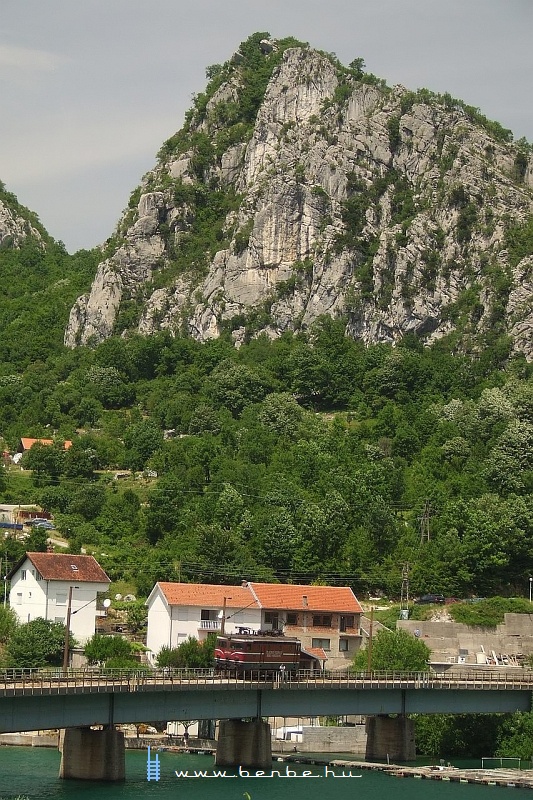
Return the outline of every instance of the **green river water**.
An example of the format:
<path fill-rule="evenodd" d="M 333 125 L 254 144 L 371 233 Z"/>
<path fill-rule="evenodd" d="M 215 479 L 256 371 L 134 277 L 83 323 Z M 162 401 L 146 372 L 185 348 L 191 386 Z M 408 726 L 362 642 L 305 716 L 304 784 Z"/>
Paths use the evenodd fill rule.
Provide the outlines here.
<path fill-rule="evenodd" d="M 0 746 L 0 798 L 12 800 L 20 795 L 37 800 L 52 798 L 63 800 L 166 800 L 183 798 L 187 800 L 248 800 L 246 792 L 251 800 L 387 800 L 494 800 L 506 800 L 528 791 L 512 788 L 469 785 L 407 778 L 400 779 L 377 772 L 351 769 L 353 774 L 361 774 L 360 778 L 324 776 L 324 767 L 317 765 L 295 765 L 274 761 L 271 768 L 284 774 L 287 768 L 297 773 L 299 777 L 200 777 L 178 778 L 174 771 L 201 770 L 213 774 L 213 757 L 159 752 L 160 781 L 147 781 L 147 751 L 127 751 L 126 756 L 126 781 L 120 784 L 65 781 L 58 778 L 60 757 L 56 750 L 47 748 L 21 748 Z M 303 770 L 308 770 L 319 777 L 302 777 Z M 335 772 L 340 775 L 343 769 L 336 767 Z"/>

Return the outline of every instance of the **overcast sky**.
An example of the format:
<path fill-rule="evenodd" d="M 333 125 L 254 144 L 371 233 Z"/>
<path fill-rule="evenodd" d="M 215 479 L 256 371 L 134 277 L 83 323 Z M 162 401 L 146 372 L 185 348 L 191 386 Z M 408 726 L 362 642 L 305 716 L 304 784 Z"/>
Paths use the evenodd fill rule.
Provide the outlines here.
<path fill-rule="evenodd" d="M 36 0 L 1 0 L 0 33 L 0 178 L 22 203 L 37 214 L 51 235 L 63 241 L 70 252 L 98 244 L 110 236 L 133 189 L 152 166 L 161 143 L 181 127 L 193 94 L 206 88 L 205 67 L 228 60 L 241 41 L 256 31 L 268 31 L 274 37 L 292 36 L 337 56 L 344 65 L 361 56 L 369 70 L 392 84 L 451 93 L 512 130 L 517 139 L 523 136 L 533 142 L 532 65 L 533 0 Z"/>

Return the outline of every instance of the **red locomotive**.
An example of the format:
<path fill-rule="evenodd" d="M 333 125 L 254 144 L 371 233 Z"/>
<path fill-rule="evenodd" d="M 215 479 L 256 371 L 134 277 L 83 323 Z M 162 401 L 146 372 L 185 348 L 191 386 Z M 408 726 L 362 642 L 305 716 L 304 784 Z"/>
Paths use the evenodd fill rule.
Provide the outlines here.
<path fill-rule="evenodd" d="M 281 671 L 288 673 L 297 672 L 301 667 L 301 645 L 298 639 L 289 637 L 260 634 L 242 634 L 218 635 L 214 653 L 215 665 L 217 669 L 239 673 L 255 671 L 265 674 Z"/>

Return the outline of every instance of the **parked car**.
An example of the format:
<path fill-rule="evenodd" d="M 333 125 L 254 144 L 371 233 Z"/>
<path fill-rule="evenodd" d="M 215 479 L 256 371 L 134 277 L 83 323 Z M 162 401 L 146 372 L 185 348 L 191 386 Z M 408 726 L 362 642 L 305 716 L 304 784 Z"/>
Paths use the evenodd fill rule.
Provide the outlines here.
<path fill-rule="evenodd" d="M 445 596 L 438 594 L 425 594 L 415 600 L 415 604 L 445 604 Z"/>
<path fill-rule="evenodd" d="M 33 527 L 36 528 L 40 528 L 44 529 L 51 530 L 55 528 L 54 524 L 49 521 L 50 520 L 46 520 L 42 519 L 44 520 L 38 520 L 33 522 Z"/>

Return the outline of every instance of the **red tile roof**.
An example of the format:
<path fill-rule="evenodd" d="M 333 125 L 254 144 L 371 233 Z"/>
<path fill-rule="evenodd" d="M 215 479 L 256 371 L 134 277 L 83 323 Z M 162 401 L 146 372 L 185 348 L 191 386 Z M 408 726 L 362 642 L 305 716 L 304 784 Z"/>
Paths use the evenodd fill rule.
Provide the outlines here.
<path fill-rule="evenodd" d="M 110 583 L 110 579 L 92 555 L 81 555 L 34 552 L 29 552 L 25 554 L 30 560 L 43 578 L 47 580 L 66 581 L 74 583 L 81 582 Z"/>
<path fill-rule="evenodd" d="M 257 599 L 260 607 L 264 609 L 275 610 L 306 610 L 328 612 L 355 613 L 361 613 L 362 609 L 351 589 L 347 587 L 334 587 L 307 585 L 249 583 L 250 589 Z"/>
<path fill-rule="evenodd" d="M 248 588 L 237 586 L 159 582 L 158 585 L 169 605 L 189 605 L 189 606 L 222 608 L 226 596 L 226 607 L 243 609 L 250 607 L 258 608 L 257 604 Z"/>
<path fill-rule="evenodd" d="M 323 661 L 327 660 L 328 656 L 326 652 L 323 648 L 316 648 L 310 647 L 312 648 L 305 648 L 305 653 L 308 653 L 319 659 Z"/>
<path fill-rule="evenodd" d="M 22 437 L 20 441 L 21 441 L 22 447 L 24 451 L 31 449 L 32 446 L 37 443 L 44 445 L 53 445 L 54 443 L 52 439 Z M 69 440 L 65 440 L 63 445 L 65 450 L 68 450 L 72 445 L 72 441 Z"/>

